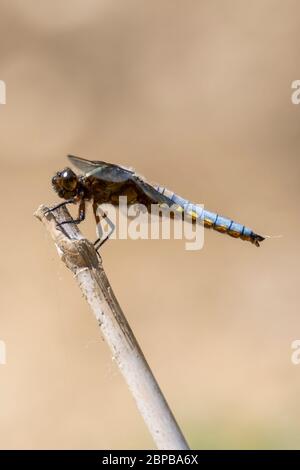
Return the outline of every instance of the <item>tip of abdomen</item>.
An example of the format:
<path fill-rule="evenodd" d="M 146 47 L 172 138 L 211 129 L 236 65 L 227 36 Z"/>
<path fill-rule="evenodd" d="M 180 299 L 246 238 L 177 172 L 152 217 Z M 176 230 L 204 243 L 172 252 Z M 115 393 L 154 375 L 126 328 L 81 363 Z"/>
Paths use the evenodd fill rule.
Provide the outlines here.
<path fill-rule="evenodd" d="M 253 233 L 251 237 L 251 240 L 253 244 L 256 244 L 254 245 L 258 247 L 260 246 L 260 242 L 264 241 L 265 239 L 266 238 L 257 234 Z"/>

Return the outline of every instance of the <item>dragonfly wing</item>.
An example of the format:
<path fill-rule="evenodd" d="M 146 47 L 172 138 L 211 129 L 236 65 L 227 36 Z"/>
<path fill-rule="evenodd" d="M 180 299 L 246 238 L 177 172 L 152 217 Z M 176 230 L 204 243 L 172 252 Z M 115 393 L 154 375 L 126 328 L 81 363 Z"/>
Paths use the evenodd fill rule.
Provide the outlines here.
<path fill-rule="evenodd" d="M 86 174 L 92 171 L 96 168 L 101 167 L 106 165 L 106 163 L 102 161 L 98 161 L 98 162 L 88 160 L 72 155 L 68 155 L 68 159 L 69 159 L 71 163 L 84 173 Z"/>
<path fill-rule="evenodd" d="M 145 195 L 151 200 L 153 204 L 166 205 L 169 207 L 173 204 L 172 203 L 171 199 L 163 194 L 157 190 L 158 186 L 149 183 L 141 176 L 137 174 L 133 174 L 135 175 L 132 175 L 132 179 L 134 182 Z"/>
<path fill-rule="evenodd" d="M 72 164 L 75 166 L 87 176 L 93 176 L 107 182 L 116 183 L 126 182 L 131 178 L 134 173 L 132 170 L 113 164 L 108 163 L 101 161 L 94 161 L 86 160 L 82 158 L 71 155 L 67 155 Z"/>

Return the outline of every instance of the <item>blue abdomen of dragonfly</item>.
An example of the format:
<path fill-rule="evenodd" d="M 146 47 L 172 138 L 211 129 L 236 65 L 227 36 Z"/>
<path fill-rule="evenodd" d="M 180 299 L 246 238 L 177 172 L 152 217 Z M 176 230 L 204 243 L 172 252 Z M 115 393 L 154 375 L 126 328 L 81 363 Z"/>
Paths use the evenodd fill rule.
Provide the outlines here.
<path fill-rule="evenodd" d="M 169 199 L 172 206 L 176 210 L 180 210 L 191 217 L 195 221 L 200 220 L 206 228 L 211 228 L 221 233 L 225 233 L 235 238 L 240 238 L 244 240 L 249 241 L 259 247 L 259 242 L 263 241 L 265 238 L 255 233 L 249 228 L 241 224 L 235 222 L 231 219 L 219 215 L 219 214 L 205 210 L 199 205 L 195 204 L 167 189 L 161 186 L 156 186 L 155 189 Z"/>

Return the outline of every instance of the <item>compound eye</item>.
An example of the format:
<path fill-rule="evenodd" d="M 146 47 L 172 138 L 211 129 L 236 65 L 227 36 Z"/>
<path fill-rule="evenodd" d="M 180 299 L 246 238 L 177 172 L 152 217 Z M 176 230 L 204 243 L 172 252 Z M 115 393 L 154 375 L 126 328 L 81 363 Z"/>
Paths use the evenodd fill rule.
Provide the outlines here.
<path fill-rule="evenodd" d="M 71 169 L 67 168 L 61 173 L 61 179 L 63 188 L 68 191 L 72 191 L 76 189 L 77 185 L 77 177 L 76 175 Z"/>
<path fill-rule="evenodd" d="M 56 176 L 53 176 L 52 181 L 52 185 L 56 186 L 58 183 L 58 175 L 54 175 Z"/>

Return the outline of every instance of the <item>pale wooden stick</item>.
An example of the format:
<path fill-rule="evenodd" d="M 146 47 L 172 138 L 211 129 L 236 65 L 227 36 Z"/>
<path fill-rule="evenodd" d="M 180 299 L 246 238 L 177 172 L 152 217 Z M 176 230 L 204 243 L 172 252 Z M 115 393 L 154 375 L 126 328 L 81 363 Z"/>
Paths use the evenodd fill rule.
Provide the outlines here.
<path fill-rule="evenodd" d="M 90 306 L 97 320 L 103 335 L 112 351 L 113 357 L 125 379 L 139 410 L 158 449 L 168 450 L 183 450 L 188 449 L 188 445 L 160 389 L 114 294 L 102 265 L 102 260 L 98 257 L 92 244 L 86 239 L 82 235 L 75 224 L 66 224 L 59 228 L 56 224 L 71 218 L 67 209 L 63 207 L 47 213 L 48 207 L 41 205 L 34 215 L 43 223 L 55 242 L 58 253 L 62 260 L 72 272 L 83 294 Z"/>

